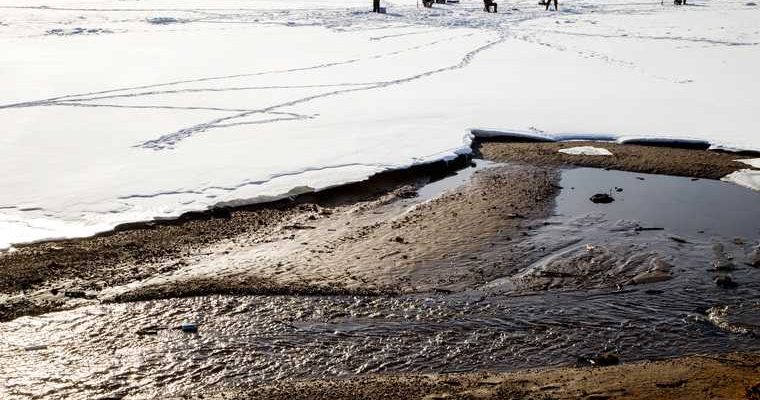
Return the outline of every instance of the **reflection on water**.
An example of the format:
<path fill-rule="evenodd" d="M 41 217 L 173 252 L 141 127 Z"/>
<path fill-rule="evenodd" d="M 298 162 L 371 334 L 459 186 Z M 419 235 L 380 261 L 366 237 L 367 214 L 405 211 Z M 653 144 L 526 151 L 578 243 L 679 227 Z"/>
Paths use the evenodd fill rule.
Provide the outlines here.
<path fill-rule="evenodd" d="M 604 213 L 610 220 L 622 219 L 637 220 L 648 226 L 661 227 L 683 234 L 696 234 L 700 231 L 710 234 L 718 234 L 728 237 L 760 238 L 760 195 L 756 192 L 730 183 L 711 180 L 694 180 L 684 177 L 644 174 L 588 168 L 578 168 L 563 171 L 560 185 L 564 188 L 557 199 L 557 213 L 569 216 L 590 212 Z M 609 204 L 593 204 L 588 199 L 598 192 L 612 195 L 615 201 Z"/>
<path fill-rule="evenodd" d="M 396 372 L 456 372 L 480 369 L 503 370 L 574 363 L 578 356 L 609 350 L 617 353 L 623 361 L 700 352 L 760 351 L 760 270 L 746 264 L 747 254 L 755 245 L 752 217 L 758 215 L 758 194 L 717 182 L 583 169 L 565 171 L 557 204 L 559 214 L 531 232 L 523 245 L 540 247 L 552 242 L 569 243 L 556 253 L 524 267 L 521 274 L 548 266 L 564 269 L 560 286 L 518 293 L 493 291 L 497 284 L 451 294 L 424 294 L 398 297 L 306 296 L 215 296 L 93 306 L 36 317 L 24 317 L 0 325 L 0 399 L 150 398 L 293 378 L 336 377 L 367 373 Z M 595 275 L 582 277 L 572 269 L 581 264 L 555 262 L 560 251 L 571 260 L 585 260 L 584 253 L 592 250 L 623 275 L 640 253 L 656 254 L 672 264 L 673 279 L 644 285 L 609 287 Z M 715 242 L 721 242 L 720 255 L 731 262 L 731 273 L 739 287 L 724 290 L 714 284 Z M 591 194 L 621 186 L 611 205 L 597 205 L 587 201 Z M 638 231 L 616 219 L 639 220 L 641 225 L 667 228 L 663 231 Z M 199 324 L 198 333 L 187 333 L 175 328 L 186 321 Z M 586 217 L 581 215 L 602 210 L 603 217 Z M 671 231 L 679 233 L 681 241 L 673 241 Z M 702 229 L 720 236 L 698 233 Z"/>

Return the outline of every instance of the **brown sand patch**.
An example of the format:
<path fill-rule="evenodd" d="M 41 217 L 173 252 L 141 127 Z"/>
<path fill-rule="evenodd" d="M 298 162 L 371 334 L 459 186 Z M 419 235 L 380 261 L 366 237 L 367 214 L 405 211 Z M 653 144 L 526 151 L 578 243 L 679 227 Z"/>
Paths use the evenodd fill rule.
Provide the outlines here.
<path fill-rule="evenodd" d="M 674 399 L 755 399 L 760 378 L 760 354 L 732 354 L 718 357 L 695 356 L 659 361 L 650 361 L 598 368 L 558 368 L 498 374 L 430 375 L 396 375 L 361 377 L 345 379 L 281 382 L 276 384 L 218 393 L 203 393 L 206 399 L 235 399 L 264 398 L 272 400 L 285 399 L 457 399 L 522 399 L 526 400 L 601 399 L 659 400 Z"/>
<path fill-rule="evenodd" d="M 529 222 L 548 216 L 558 177 L 555 170 L 521 165 L 496 167 L 476 172 L 469 183 L 429 201 L 407 199 L 416 190 L 406 185 L 378 199 L 325 210 L 319 215 L 293 220 L 270 235 L 269 240 L 256 242 L 241 235 L 235 245 L 186 269 L 182 275 L 166 280 L 152 281 L 128 293 L 117 296 L 116 300 L 155 298 L 157 293 L 175 297 L 193 287 L 190 294 L 221 293 L 237 293 L 243 290 L 238 282 L 252 282 L 243 293 L 380 294 L 460 290 L 504 274 L 543 254 L 543 250 L 521 246 L 525 232 L 531 229 Z M 484 254 L 483 247 L 498 249 Z"/>
<path fill-rule="evenodd" d="M 748 168 L 746 164 L 735 162 L 736 159 L 746 158 L 736 154 L 701 150 L 635 145 L 624 145 L 602 142 L 561 142 L 557 143 L 509 142 L 482 142 L 478 149 L 484 158 L 500 162 L 517 161 L 538 165 L 571 165 L 589 167 L 615 169 L 635 172 L 695 177 L 700 178 L 718 179 L 735 171 Z M 559 150 L 578 146 L 592 146 L 606 149 L 612 152 L 613 156 L 591 156 L 562 154 Z"/>

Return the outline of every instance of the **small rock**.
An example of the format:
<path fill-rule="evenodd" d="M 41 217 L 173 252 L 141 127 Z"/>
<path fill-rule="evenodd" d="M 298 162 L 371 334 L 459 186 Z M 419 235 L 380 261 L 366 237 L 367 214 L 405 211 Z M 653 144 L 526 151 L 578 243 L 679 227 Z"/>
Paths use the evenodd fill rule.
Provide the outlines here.
<path fill-rule="evenodd" d="M 715 282 L 718 287 L 729 289 L 736 288 L 739 284 L 735 282 L 731 276 L 731 275 L 726 274 L 728 275 L 723 275 L 716 278 Z"/>
<path fill-rule="evenodd" d="M 590 199 L 591 202 L 597 203 L 606 204 L 610 203 L 614 201 L 613 197 L 607 194 L 601 193 L 593 195 Z"/>
<path fill-rule="evenodd" d="M 391 240 L 394 241 L 398 243 L 403 243 L 405 242 L 403 237 L 399 236 L 397 236 Z"/>
<path fill-rule="evenodd" d="M 755 6 L 758 5 L 754 2 L 748 2 L 744 5 L 749 6 Z"/>
<path fill-rule="evenodd" d="M 183 332 L 190 333 L 195 333 L 199 330 L 197 324 L 193 323 L 184 323 L 177 328 L 183 331 Z"/>

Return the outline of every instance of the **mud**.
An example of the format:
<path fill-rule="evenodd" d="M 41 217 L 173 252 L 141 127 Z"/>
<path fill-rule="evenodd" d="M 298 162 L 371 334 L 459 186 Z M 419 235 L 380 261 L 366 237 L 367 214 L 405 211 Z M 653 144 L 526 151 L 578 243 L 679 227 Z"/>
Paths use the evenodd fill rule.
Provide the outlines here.
<path fill-rule="evenodd" d="M 535 400 L 584 399 L 705 399 L 757 399 L 760 392 L 760 363 L 757 354 L 730 354 L 720 357 L 698 356 L 652 362 L 633 363 L 619 366 L 577 369 L 565 368 L 527 371 L 505 374 L 497 374 L 386 376 L 367 377 L 342 380 L 322 380 L 287 382 L 278 385 L 258 387 L 250 390 L 209 393 L 207 398 L 220 399 L 266 398 L 271 399 L 329 399 L 333 400 L 362 398 L 383 399 L 512 399 Z"/>
<path fill-rule="evenodd" d="M 1 398 L 80 398 L 338 398 L 750 398 L 755 397 L 760 328 L 758 250 L 760 246 L 760 194 L 728 183 L 694 178 L 714 178 L 747 165 L 734 165 L 735 155 L 694 150 L 594 143 L 611 151 L 614 156 L 570 156 L 556 151 L 574 144 L 485 143 L 478 150 L 491 161 L 474 160 L 475 166 L 442 164 L 385 174 L 365 182 L 261 205 L 191 214 L 177 220 L 134 224 L 97 237 L 28 245 L 0 255 L 0 358 Z M 572 365 L 600 359 L 622 361 L 619 367 L 570 369 Z M 198 323 L 198 333 L 185 333 L 173 328 L 185 322 Z M 616 201 L 597 205 L 588 198 L 604 192 Z M 689 177 L 647 175 L 642 172 L 656 172 Z M 735 354 L 702 358 L 692 354 Z"/>
<path fill-rule="evenodd" d="M 699 178 L 718 179 L 748 166 L 734 160 L 748 157 L 731 153 L 690 149 L 627 144 L 623 145 L 603 142 L 565 142 L 557 143 L 481 142 L 476 149 L 480 156 L 490 160 L 504 162 L 523 162 L 535 165 L 554 166 L 580 166 L 655 174 L 683 176 Z M 559 150 L 579 146 L 590 146 L 607 149 L 614 155 L 611 156 L 594 156 L 562 154 Z"/>

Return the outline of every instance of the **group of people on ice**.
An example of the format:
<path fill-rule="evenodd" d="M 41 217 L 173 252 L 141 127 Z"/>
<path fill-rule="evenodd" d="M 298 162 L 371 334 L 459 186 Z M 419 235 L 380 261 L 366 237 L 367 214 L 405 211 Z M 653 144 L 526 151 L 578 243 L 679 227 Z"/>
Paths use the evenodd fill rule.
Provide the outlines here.
<path fill-rule="evenodd" d="M 484 11 L 488 12 L 492 12 L 496 13 L 498 8 L 498 4 L 492 0 L 484 0 Z M 548 11 L 553 1 L 555 11 L 558 10 L 558 0 L 542 0 L 538 3 L 541 5 L 545 5 Z M 384 12 L 380 5 L 380 0 L 373 0 L 373 12 L 377 12 L 379 13 Z M 422 0 L 423 6 L 428 8 L 432 7 L 435 0 Z"/>

